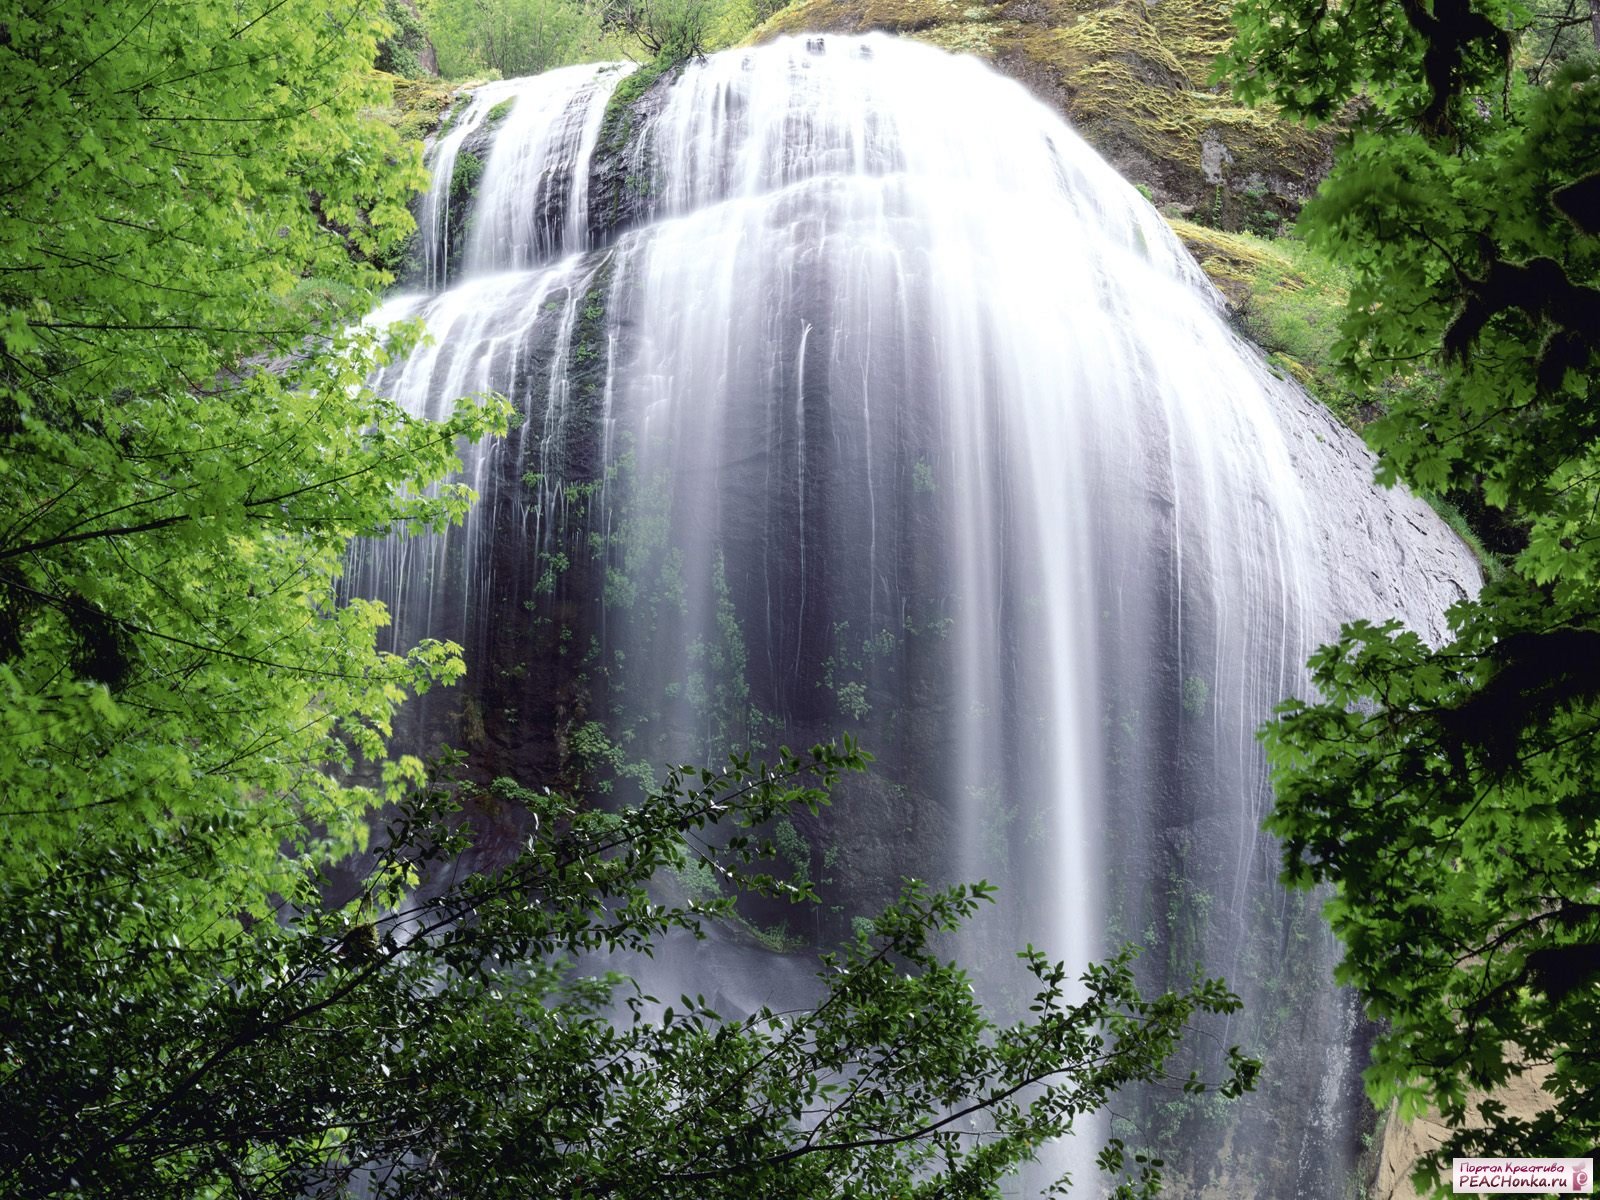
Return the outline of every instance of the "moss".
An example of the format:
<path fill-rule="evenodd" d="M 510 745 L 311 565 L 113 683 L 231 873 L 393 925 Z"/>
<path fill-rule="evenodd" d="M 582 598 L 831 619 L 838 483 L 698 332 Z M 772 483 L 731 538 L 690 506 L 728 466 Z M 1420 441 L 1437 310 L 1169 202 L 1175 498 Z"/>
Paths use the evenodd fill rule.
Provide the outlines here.
<path fill-rule="evenodd" d="M 1230 188 L 1261 186 L 1281 194 L 1289 208 L 1302 199 L 1318 176 L 1327 153 L 1323 137 L 1281 119 L 1268 110 L 1242 107 L 1223 91 L 1202 90 L 1221 40 L 1192 32 L 1184 37 L 1151 21 L 1141 7 L 1121 4 L 1074 15 L 1059 25 L 1020 27 L 1000 44 L 1003 55 L 1020 56 L 1057 83 L 1067 96 L 1067 109 L 1081 132 L 1127 170 L 1128 150 L 1152 161 L 1145 182 L 1174 199 L 1195 207 L 1210 188 L 1225 178 Z M 1203 148 L 1209 139 L 1219 145 L 1219 162 L 1208 171 Z"/>
<path fill-rule="evenodd" d="M 741 918 L 737 920 L 736 928 L 741 930 L 754 940 L 756 944 L 774 953 L 787 954 L 800 952 L 808 948 L 809 944 L 805 938 L 792 932 L 786 920 L 770 926 L 757 925 Z"/>
<path fill-rule="evenodd" d="M 971 54 L 986 57 L 993 52 L 994 30 L 981 24 L 964 22 L 936 26 L 917 35 L 918 39 L 954 53 Z"/>
<path fill-rule="evenodd" d="M 1191 88 L 1207 87 L 1214 62 L 1232 40 L 1233 33 L 1228 6 L 1211 0 L 1163 0 L 1147 10 L 1148 18 L 1162 44 L 1177 63 Z"/>
<path fill-rule="evenodd" d="M 486 123 L 491 127 L 499 123 L 508 115 L 515 103 L 516 97 L 512 96 L 492 106 L 486 115 Z"/>
<path fill-rule="evenodd" d="M 1213 63 L 1231 36 L 1226 7 L 1215 0 L 1165 0 L 1148 7 L 1139 0 L 1005 0 L 992 6 L 954 0 L 797 0 L 756 29 L 752 42 L 805 31 L 849 33 L 874 29 L 905 34 L 949 50 L 982 55 L 1064 110 L 1082 134 L 1130 178 L 1148 185 L 1159 199 L 1196 212 L 1215 199 L 1217 184 L 1224 186 L 1217 221 L 1232 227 L 1277 222 L 1295 211 L 1325 169 L 1330 138 L 1282 120 L 1269 110 L 1244 108 L 1209 81 Z"/>
<path fill-rule="evenodd" d="M 614 261 L 608 256 L 597 268 L 589 281 L 571 335 L 568 385 L 573 395 L 588 403 L 580 424 L 598 426 L 599 416 L 598 404 L 603 394 L 608 364 L 604 361 L 609 332 L 606 307 L 614 269 Z M 579 470 L 575 460 L 564 463 L 565 472 L 572 475 Z M 568 421 L 579 420 L 579 413 L 575 409 Z M 579 438 L 587 435 L 579 430 Z"/>
<path fill-rule="evenodd" d="M 789 865 L 789 881 L 803 888 L 811 882 L 810 870 L 812 853 L 811 845 L 788 818 L 782 818 L 775 824 L 773 832 L 773 844 L 777 853 Z"/>
<path fill-rule="evenodd" d="M 438 131 L 462 90 L 463 85 L 429 77 L 412 79 L 391 76 L 393 104 L 381 114 L 407 140 L 422 140 Z"/>
<path fill-rule="evenodd" d="M 664 56 L 636 69 L 618 82 L 609 99 L 601 121 L 594 160 L 590 201 L 590 233 L 598 242 L 635 221 L 647 209 L 655 178 L 649 152 L 632 144 L 642 118 L 661 97 L 650 98 L 653 90 L 674 78 L 680 66 Z"/>
<path fill-rule="evenodd" d="M 449 195 L 452 206 L 466 203 L 475 193 L 484 168 L 483 160 L 477 155 L 467 150 L 461 150 L 457 155 L 453 167 L 449 189 Z"/>
<path fill-rule="evenodd" d="M 719 900 L 723 894 L 721 879 L 715 866 L 686 843 L 682 862 L 667 868 L 688 900 L 704 904 Z"/>
<path fill-rule="evenodd" d="M 602 121 L 599 139 L 599 146 L 612 150 L 620 149 L 627 141 L 632 131 L 633 107 L 656 82 L 675 65 L 670 59 L 663 57 L 640 66 L 621 80 L 611 94 Z"/>
<path fill-rule="evenodd" d="M 1213 282 L 1234 307 L 1238 307 L 1252 292 L 1256 278 L 1266 271 L 1293 272 L 1293 262 L 1278 244 L 1256 236 L 1228 232 L 1204 225 L 1169 216 L 1168 222 Z"/>
<path fill-rule="evenodd" d="M 476 698 L 468 696 L 464 702 L 461 718 L 461 736 L 467 748 L 476 749 L 484 745 L 487 740 L 481 705 Z"/>
<path fill-rule="evenodd" d="M 1268 239 L 1246 233 L 1231 233 L 1169 217 L 1169 223 L 1228 301 L 1240 329 L 1267 352 L 1270 363 L 1297 382 L 1348 424 L 1359 426 L 1367 399 L 1350 391 L 1337 369 L 1335 347 L 1350 288 L 1346 273 L 1294 238 Z"/>
<path fill-rule="evenodd" d="M 964 23 L 963 6 L 952 0 L 799 0 L 778 12 L 752 34 L 752 41 L 763 41 L 778 36 L 804 32 L 849 33 L 879 30 L 895 33 L 912 33 L 929 30 L 941 25 Z"/>

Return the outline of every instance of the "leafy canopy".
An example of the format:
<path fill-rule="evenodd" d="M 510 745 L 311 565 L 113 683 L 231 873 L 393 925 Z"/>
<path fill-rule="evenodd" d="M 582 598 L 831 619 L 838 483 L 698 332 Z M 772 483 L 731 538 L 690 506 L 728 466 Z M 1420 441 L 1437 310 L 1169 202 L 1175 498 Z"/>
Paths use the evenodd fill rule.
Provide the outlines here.
<path fill-rule="evenodd" d="M 371 792 L 339 783 L 329 766 L 382 762 L 392 713 L 404 695 L 460 673 L 455 652 L 438 644 L 391 656 L 375 649 L 384 612 L 371 604 L 334 605 L 332 591 L 351 535 L 438 525 L 460 515 L 468 497 L 459 487 L 424 493 L 455 466 L 455 437 L 494 426 L 499 410 L 470 408 L 444 427 L 413 421 L 362 384 L 383 349 L 370 333 L 337 331 L 385 276 L 371 261 L 411 226 L 405 200 L 422 177 L 416 151 L 364 116 L 377 20 L 368 3 L 263 3 L 245 10 L 230 4 L 152 4 L 131 15 L 90 3 L 24 4 L 5 25 L 0 106 L 11 149 L 0 169 L 0 478 L 6 499 L 0 541 L 0 853 L 10 874 L 26 881 L 48 874 L 56 857 L 96 843 L 157 842 L 218 825 L 231 831 L 228 855 L 177 888 L 257 915 L 293 866 L 281 846 L 347 851 L 362 838 Z M 398 760 L 383 767 L 396 785 L 418 766 Z"/>
<path fill-rule="evenodd" d="M 780 6 L 776 0 L 422 0 L 428 33 L 437 49 L 440 71 L 448 78 L 529 75 L 572 63 L 644 56 L 660 70 L 736 43 Z"/>
<path fill-rule="evenodd" d="M 723 772 L 677 770 L 643 803 L 611 815 L 503 780 L 475 803 L 513 805 L 529 818 L 525 852 L 501 871 L 408 897 L 408 882 L 466 848 L 470 836 L 452 813 L 459 790 L 434 782 L 402 807 L 360 897 L 341 912 L 326 912 L 311 874 L 290 895 L 295 916 L 248 930 L 224 922 L 182 945 L 171 939 L 173 893 L 159 879 L 219 844 L 213 836 L 102 847 L 28 887 L 0 879 L 8 920 L 0 929 L 6 1062 L 0 1092 L 0 1184 L 16 1198 L 79 1194 L 178 1198 L 221 1193 L 288 1200 L 304 1195 L 558 1197 L 562 1200 L 990 1196 L 1005 1175 L 1129 1082 L 1156 1079 L 1192 1014 L 1235 1011 L 1239 1002 L 1214 980 L 1148 1000 L 1137 992 L 1127 954 L 1089 970 L 1077 984 L 1031 949 L 1023 958 L 1036 990 L 1028 1020 L 1000 1026 L 978 1005 L 966 974 L 940 956 L 936 943 L 991 893 L 983 884 L 934 892 L 914 883 L 847 946 L 823 958 L 812 1009 L 724 1017 L 689 995 L 665 1006 L 613 971 L 610 952 L 648 953 L 664 936 L 703 937 L 707 919 L 731 917 L 733 896 L 675 905 L 650 898 L 652 875 L 699 860 L 735 888 L 795 893 L 757 869 L 776 849 L 749 831 L 787 812 L 820 804 L 840 771 L 861 768 L 866 757 L 847 743 L 762 767 L 738 758 Z M 1123 1176 L 1116 1196 L 1153 1195 L 1160 1164 L 1110 1144 L 1101 1164 Z M 1254 1065 L 1234 1056 L 1220 1085 L 1227 1096 L 1249 1087 Z M 116 926 L 126 949 L 114 964 L 86 952 Z M 84 894 L 83 867 L 102 878 L 144 882 Z"/>
<path fill-rule="evenodd" d="M 605 34 L 597 7 L 579 0 L 426 0 L 425 13 L 428 31 L 438 52 L 440 69 L 446 77 L 460 78 L 492 72 L 506 78 L 535 74 L 561 65 L 616 56 L 616 51 L 605 44 Z"/>
<path fill-rule="evenodd" d="M 1434 1162 L 1469 1153 L 1588 1154 L 1600 1130 L 1600 794 L 1600 539 L 1596 408 L 1600 384 L 1600 60 L 1577 54 L 1550 71 L 1553 42 L 1528 53 L 1529 10 L 1510 0 L 1352 0 L 1334 7 L 1307 0 L 1242 0 L 1234 10 L 1239 36 L 1225 65 L 1239 91 L 1315 121 L 1345 114 L 1352 126 L 1330 176 L 1301 217 L 1302 236 L 1349 270 L 1352 282 L 1340 349 L 1354 383 L 1395 389 L 1387 415 L 1368 429 L 1383 480 L 1471 498 L 1513 532 L 1506 569 L 1477 597 L 1452 610 L 1450 643 L 1434 648 L 1394 625 L 1355 624 L 1311 661 L 1320 702 L 1291 702 L 1264 735 L 1276 774 L 1278 803 L 1268 825 L 1283 838 L 1290 882 L 1335 884 L 1328 914 L 1347 951 L 1340 972 L 1385 1023 L 1366 1080 L 1376 1101 L 1398 1098 L 1406 1115 L 1434 1106 L 1455 1131 Z M 1487 1089 L 1537 1070 L 1550 1108 L 1532 1119 L 1510 1117 Z M 1418 1182 L 1439 1186 L 1425 1162 Z M 1465 1129 L 1470 1109 L 1485 1125 Z"/>

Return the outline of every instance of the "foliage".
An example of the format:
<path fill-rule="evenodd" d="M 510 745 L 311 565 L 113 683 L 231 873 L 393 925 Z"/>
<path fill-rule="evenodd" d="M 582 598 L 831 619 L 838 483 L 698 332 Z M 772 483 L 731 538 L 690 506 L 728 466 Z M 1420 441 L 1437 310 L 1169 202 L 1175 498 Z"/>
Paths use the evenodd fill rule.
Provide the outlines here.
<path fill-rule="evenodd" d="M 431 45 L 426 28 L 410 0 L 384 0 L 384 14 L 391 31 L 378 43 L 376 67 L 407 79 L 419 79 L 430 73 L 426 65 Z"/>
<path fill-rule="evenodd" d="M 457 79 L 493 74 L 508 77 L 533 74 L 572 63 L 642 55 L 655 71 L 634 85 L 652 81 L 662 70 L 734 43 L 774 10 L 770 0 L 424 0 L 428 31 L 437 49 L 442 74 Z"/>
<path fill-rule="evenodd" d="M 399 787 L 418 764 L 385 758 L 391 715 L 405 695 L 460 674 L 453 649 L 429 643 L 399 655 L 376 650 L 381 607 L 332 601 L 348 538 L 395 528 L 433 528 L 462 515 L 464 489 L 423 490 L 455 467 L 455 439 L 501 423 L 497 408 L 471 408 L 443 427 L 414 421 L 362 384 L 384 347 L 368 332 L 335 332 L 385 277 L 366 261 L 411 227 L 404 201 L 421 176 L 415 154 L 363 114 L 377 22 L 371 4 L 263 4 L 244 14 L 231 4 L 154 6 L 131 24 L 92 3 L 25 7 L 6 27 L 4 108 L 13 143 L 0 189 L 0 420 L 7 431 L 0 471 L 7 516 L 0 543 L 0 856 L 20 887 L 47 877 L 76 848 L 132 856 L 203 829 L 230 840 L 227 857 L 200 861 L 172 890 L 259 915 L 293 868 L 280 847 L 327 853 L 358 845 L 374 791 L 340 782 L 328 768 L 367 762 L 369 781 Z"/>
<path fill-rule="evenodd" d="M 598 10 L 580 0 L 424 0 L 424 12 L 443 76 L 456 79 L 492 73 L 508 78 L 539 73 L 563 65 L 607 57 Z"/>
<path fill-rule="evenodd" d="M 12 424 L 26 411 L 70 422 L 80 388 L 105 396 L 118 388 L 199 390 L 246 354 L 293 347 L 308 333 L 342 325 L 346 313 L 328 312 L 315 319 L 283 312 L 282 300 L 306 276 L 344 280 L 367 290 L 385 281 L 362 263 L 376 248 L 410 231 L 407 194 L 424 183 L 419 152 L 361 114 L 383 97 L 369 71 L 378 17 L 369 0 L 340 0 L 330 6 L 266 5 L 237 13 L 231 5 L 157 6 L 131 21 L 91 3 L 23 4 L 9 15 L 0 54 L 8 84 L 0 100 L 8 126 L 0 232 L 0 398 Z"/>
<path fill-rule="evenodd" d="M 392 528 L 436 527 L 463 512 L 463 490 L 424 491 L 455 467 L 455 439 L 503 423 L 495 409 L 471 410 L 442 427 L 414 421 L 363 386 L 384 348 L 370 333 L 339 331 L 385 278 L 371 263 L 411 227 L 405 199 L 421 177 L 418 156 L 364 116 L 378 20 L 371 4 L 262 3 L 247 12 L 231 4 L 155 5 L 133 16 L 91 4 L 24 5 L 8 16 L 0 48 L 10 152 L 0 167 L 0 509 L 0 920 L 8 939 L 0 1087 L 9 1097 L 4 1166 L 10 1193 L 79 1192 L 93 1184 L 65 1163 L 94 1159 L 131 1110 L 181 1121 L 183 1079 L 213 1045 L 180 1040 L 205 1026 L 221 996 L 271 982 L 220 968 L 184 973 L 248 926 L 270 941 L 275 891 L 294 892 L 305 871 L 291 855 L 325 858 L 359 846 L 372 801 L 418 774 L 419 763 L 388 759 L 384 744 L 395 708 L 407 694 L 460 674 L 453 648 L 429 643 L 401 655 L 377 651 L 380 607 L 333 602 L 348 538 Z M 373 787 L 353 786 L 332 772 L 362 762 Z M 135 1194 L 138 1174 L 104 1182 L 108 1193 Z"/>
<path fill-rule="evenodd" d="M 1297 239 L 1283 238 L 1269 243 L 1276 254 L 1265 259 L 1251 281 L 1251 292 L 1241 308 L 1241 322 L 1246 332 L 1268 353 L 1271 361 L 1289 374 L 1344 421 L 1355 424 L 1360 418 L 1361 401 L 1372 402 L 1372 391 L 1353 389 L 1337 368 L 1336 346 L 1348 294 L 1348 274 Z"/>
<path fill-rule="evenodd" d="M 677 64 L 701 57 L 708 51 L 717 48 L 719 39 L 714 35 L 726 26 L 725 11 L 733 7 L 724 0 L 602 0 L 600 8 L 601 18 L 607 29 L 625 33 L 635 40 L 652 60 L 665 65 Z M 748 27 L 742 20 L 737 22 L 739 32 Z"/>
<path fill-rule="evenodd" d="M 1515 48 L 1518 65 L 1527 71 L 1530 79 L 1538 83 L 1570 59 L 1600 47 L 1600 6 L 1589 0 L 1524 0 L 1526 23 Z"/>
<path fill-rule="evenodd" d="M 748 834 L 752 826 L 823 802 L 827 786 L 866 757 L 847 743 L 763 767 L 735 758 L 723 772 L 675 772 L 639 806 L 608 814 L 501 780 L 494 793 L 532 815 L 523 853 L 501 870 L 407 897 L 409 883 L 468 844 L 467 828 L 452 815 L 452 789 L 435 782 L 403 805 L 361 895 L 338 911 L 325 911 L 313 872 L 291 886 L 279 920 L 250 924 L 224 917 L 179 943 L 166 875 L 227 844 L 207 829 L 190 839 L 94 846 L 31 881 L 0 880 L 5 907 L 0 1182 L 18 1199 L 68 1194 L 175 1197 L 228 1193 L 262 1198 L 353 1194 L 682 1198 L 983 1195 L 1038 1147 L 1129 1082 L 1156 1077 L 1192 1013 L 1234 1011 L 1238 1002 L 1214 980 L 1149 1000 L 1136 993 L 1127 954 L 1088 970 L 1077 984 L 1031 949 L 1022 956 L 1038 990 L 1028 1020 L 999 1027 L 977 1006 L 967 977 L 933 946 L 990 895 L 985 884 L 933 892 L 917 884 L 821 965 L 816 1006 L 803 1012 L 724 1018 L 688 995 L 666 1008 L 612 971 L 611 952 L 646 952 L 667 934 L 702 936 L 707 918 L 731 914 L 731 898 L 660 905 L 645 890 L 655 871 L 713 858 L 706 839 L 722 840 L 717 872 L 765 895 L 808 894 L 752 870 L 773 848 Z M 1128 1162 L 1115 1144 L 1101 1157 L 1126 1178 L 1119 1196 L 1152 1194 L 1158 1163 Z M 1220 1094 L 1248 1087 L 1253 1064 L 1233 1058 Z M 114 964 L 94 954 L 116 926 L 129 949 Z M 84 872 L 104 882 L 84 902 Z"/>
<path fill-rule="evenodd" d="M 1169 223 L 1229 303 L 1237 326 L 1266 353 L 1273 366 L 1289 376 L 1349 425 L 1358 426 L 1370 405 L 1382 398 L 1369 391 L 1356 392 L 1338 368 L 1336 346 L 1349 291 L 1349 274 L 1296 237 L 1268 238 L 1244 232 L 1227 232 L 1171 217 Z"/>
<path fill-rule="evenodd" d="M 1291 703 L 1266 734 L 1280 797 L 1269 826 L 1284 838 L 1290 881 L 1336 883 L 1329 915 L 1347 950 L 1340 973 L 1386 1022 L 1367 1079 L 1376 1100 L 1399 1098 L 1407 1114 L 1432 1104 L 1455 1131 L 1434 1161 L 1464 1154 L 1586 1154 L 1600 1138 L 1600 1065 L 1589 1051 L 1600 1032 L 1600 869 L 1594 753 L 1600 726 L 1600 574 L 1595 407 L 1600 380 L 1600 61 L 1580 55 L 1533 80 L 1515 67 L 1524 8 L 1501 0 L 1437 0 L 1431 5 L 1355 0 L 1335 8 L 1306 0 L 1246 0 L 1235 10 L 1241 36 L 1229 58 L 1238 89 L 1315 120 L 1336 115 L 1359 93 L 1365 106 L 1322 191 L 1302 214 L 1302 235 L 1351 272 L 1350 295 L 1339 350 L 1356 386 L 1416 372 L 1368 433 L 1381 454 L 1380 478 L 1469 499 L 1513 529 L 1506 571 L 1452 614 L 1450 644 L 1432 648 L 1394 626 L 1357 623 L 1312 661 L 1320 703 Z M 1535 1119 L 1513 1119 L 1485 1089 L 1538 1068 L 1550 1108 Z M 1485 1123 L 1477 1132 L 1463 1128 L 1471 1108 Z M 1424 1163 L 1418 1182 L 1439 1186 Z"/>
<path fill-rule="evenodd" d="M 1355 0 L 1336 9 L 1312 0 L 1242 0 L 1233 10 L 1238 37 L 1218 66 L 1231 74 L 1234 92 L 1245 100 L 1273 99 L 1292 115 L 1318 121 L 1337 117 L 1358 94 L 1381 115 L 1418 126 L 1430 135 L 1448 136 L 1481 128 L 1486 118 L 1473 102 L 1474 95 L 1493 94 L 1503 74 L 1520 7 L 1512 0 L 1443 0 L 1430 8 L 1419 0 Z"/>
<path fill-rule="evenodd" d="M 421 141 L 441 129 L 459 97 L 458 85 L 433 77 L 418 79 L 397 78 L 392 84 L 393 104 L 378 114 L 395 128 L 403 139 Z"/>
<path fill-rule="evenodd" d="M 1442 1158 L 1474 1151 L 1503 1155 L 1585 1153 L 1600 1135 L 1590 1047 L 1600 1032 L 1593 980 L 1600 929 L 1592 783 L 1597 767 L 1592 706 L 1565 705 L 1554 695 L 1536 697 L 1525 715 L 1504 694 L 1526 682 L 1539 665 L 1521 658 L 1548 634 L 1506 633 L 1482 617 L 1461 625 L 1456 643 L 1443 652 L 1394 627 L 1357 624 L 1312 661 L 1322 704 L 1291 706 L 1267 737 L 1278 771 L 1279 803 L 1268 827 L 1285 839 L 1292 883 L 1334 879 L 1339 888 L 1326 913 L 1348 950 L 1339 978 L 1362 989 L 1371 1013 L 1390 1025 L 1376 1045 L 1368 1080 L 1376 1102 L 1398 1099 L 1407 1117 L 1430 1105 L 1459 1127 L 1468 1113 L 1468 1088 L 1490 1088 L 1535 1065 L 1551 1065 L 1552 1108 L 1530 1122 L 1510 1119 L 1492 1098 L 1471 1101 L 1489 1127 L 1456 1133 Z M 1516 592 L 1494 584 L 1481 606 L 1517 603 Z"/>

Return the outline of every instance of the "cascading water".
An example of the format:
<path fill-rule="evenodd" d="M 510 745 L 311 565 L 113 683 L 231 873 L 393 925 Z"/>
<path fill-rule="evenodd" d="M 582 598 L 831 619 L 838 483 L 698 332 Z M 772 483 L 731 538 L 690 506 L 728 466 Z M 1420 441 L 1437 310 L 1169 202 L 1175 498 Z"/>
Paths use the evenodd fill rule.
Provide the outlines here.
<path fill-rule="evenodd" d="M 483 498 L 462 531 L 428 542 L 372 546 L 352 568 L 352 588 L 390 602 L 398 641 L 449 635 L 468 647 L 469 688 L 430 728 L 495 771 L 625 785 L 647 766 L 858 731 L 880 765 L 821 821 L 798 821 L 783 834 L 788 869 L 822 882 L 826 902 L 797 933 L 826 942 L 893 892 L 901 875 L 995 879 L 1010 897 L 988 942 L 1038 945 L 1077 963 L 1127 939 L 1143 942 L 1151 978 L 1182 980 L 1196 963 L 1227 976 L 1248 1007 L 1226 1036 L 1270 1057 L 1264 1094 L 1225 1118 L 1155 1096 L 1139 1102 L 1144 1126 L 1195 1143 L 1189 1182 L 1278 1197 L 1342 1195 L 1357 1090 L 1347 1060 L 1355 1013 L 1326 983 L 1329 951 L 1310 908 L 1275 887 L 1275 850 L 1258 832 L 1268 795 L 1254 729 L 1303 682 L 1304 657 L 1346 617 L 1399 615 L 1432 636 L 1475 568 L 1424 505 L 1374 490 L 1364 449 L 1230 333 L 1215 294 L 1160 217 L 1049 110 L 980 64 L 889 37 L 781 42 L 692 64 L 626 103 L 607 104 L 624 71 L 588 66 L 483 87 L 436 146 L 416 294 L 398 298 L 376 318 L 421 317 L 435 341 L 379 380 L 399 402 L 433 416 L 462 393 L 502 391 L 526 417 L 511 440 L 471 451 L 466 473 Z"/>

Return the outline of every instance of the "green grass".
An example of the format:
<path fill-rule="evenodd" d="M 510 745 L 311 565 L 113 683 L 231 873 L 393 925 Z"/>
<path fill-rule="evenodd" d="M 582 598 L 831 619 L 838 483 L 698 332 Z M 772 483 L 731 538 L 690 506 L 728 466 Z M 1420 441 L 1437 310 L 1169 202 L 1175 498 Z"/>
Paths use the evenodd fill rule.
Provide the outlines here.
<path fill-rule="evenodd" d="M 1428 492 L 1418 492 L 1419 497 L 1425 501 L 1470 550 L 1482 569 L 1486 580 L 1491 581 L 1498 579 L 1506 569 L 1506 561 L 1489 550 L 1459 508 L 1449 500 L 1436 494 Z"/>
<path fill-rule="evenodd" d="M 1292 236 L 1271 238 L 1244 232 L 1226 232 L 1169 217 L 1171 225 L 1228 300 L 1240 330 L 1264 350 L 1275 369 L 1292 378 L 1351 427 L 1358 429 L 1377 398 L 1353 392 L 1338 370 L 1335 350 L 1350 287 L 1347 273 Z"/>

